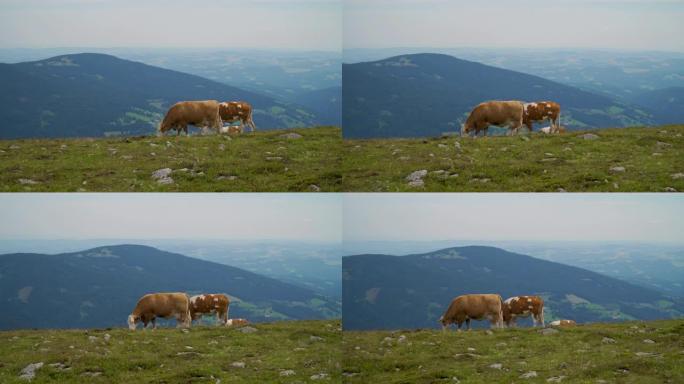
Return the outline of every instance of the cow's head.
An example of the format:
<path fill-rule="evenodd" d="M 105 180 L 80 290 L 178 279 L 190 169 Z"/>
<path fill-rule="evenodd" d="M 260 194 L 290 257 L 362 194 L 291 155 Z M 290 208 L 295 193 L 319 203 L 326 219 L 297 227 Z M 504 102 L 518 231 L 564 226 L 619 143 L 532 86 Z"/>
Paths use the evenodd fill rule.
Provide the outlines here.
<path fill-rule="evenodd" d="M 439 322 L 442 326 L 442 330 L 445 331 L 447 329 L 448 323 L 445 319 L 444 315 L 442 315 L 438 320 L 438 324 Z"/>
<path fill-rule="evenodd" d="M 129 330 L 134 331 L 136 330 L 136 322 L 139 321 L 139 317 L 136 316 L 132 314 L 130 316 L 129 314 L 127 321 L 129 329 Z"/>

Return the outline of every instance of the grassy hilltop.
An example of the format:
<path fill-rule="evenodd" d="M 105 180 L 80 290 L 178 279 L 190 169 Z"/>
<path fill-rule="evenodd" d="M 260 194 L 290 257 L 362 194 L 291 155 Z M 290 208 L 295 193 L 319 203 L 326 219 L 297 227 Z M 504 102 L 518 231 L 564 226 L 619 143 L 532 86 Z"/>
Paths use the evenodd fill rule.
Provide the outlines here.
<path fill-rule="evenodd" d="M 566 191 L 570 192 L 591 191 L 629 192 L 634 191 L 684 191 L 684 124 L 651 128 L 627 128 L 605 129 L 590 132 L 595 138 L 585 138 L 586 132 L 572 132 L 562 135 L 546 135 L 539 133 L 509 137 L 466 138 L 392 139 L 345 140 L 342 170 L 344 191 L 471 191 L 475 192 L 496 191 Z M 421 184 L 411 186 L 406 178 L 414 171 L 428 171 Z"/>
<path fill-rule="evenodd" d="M 80 383 L 85 381 L 95 383 L 224 383 L 307 382 L 315 375 L 334 382 L 340 380 L 341 343 L 341 325 L 339 320 L 326 321 L 298 321 L 251 325 L 257 332 L 243 333 L 244 328 L 229 328 L 208 326 L 194 327 L 185 333 L 178 329 L 172 328 L 131 332 L 122 328 L 103 330 L 32 330 L 0 332 L 0 383 L 27 383 L 19 378 L 21 370 L 29 364 L 44 362 L 31 383 Z"/>
<path fill-rule="evenodd" d="M 84 191 L 139 192 L 162 191 L 316 191 L 340 191 L 341 129 L 334 127 L 316 127 L 303 129 L 262 131 L 231 137 L 225 135 L 110 138 L 62 139 L 28 139 L 0 141 L 0 191 Z M 152 177 L 153 172 L 170 167 L 172 183 L 164 184 Z M 289 137 L 288 134 L 296 134 L 302 137 Z"/>
<path fill-rule="evenodd" d="M 440 330 L 343 332 L 343 382 L 348 383 L 509 383 L 513 382 L 538 383 L 556 382 L 571 383 L 684 383 L 684 319 L 675 320 L 582 325 L 574 328 L 564 328 L 555 333 L 543 335 L 538 329 L 524 328 L 489 331 L 479 330 L 458 333 L 454 331 L 444 333 Z M 545 332 L 556 332 L 548 328 Z"/>

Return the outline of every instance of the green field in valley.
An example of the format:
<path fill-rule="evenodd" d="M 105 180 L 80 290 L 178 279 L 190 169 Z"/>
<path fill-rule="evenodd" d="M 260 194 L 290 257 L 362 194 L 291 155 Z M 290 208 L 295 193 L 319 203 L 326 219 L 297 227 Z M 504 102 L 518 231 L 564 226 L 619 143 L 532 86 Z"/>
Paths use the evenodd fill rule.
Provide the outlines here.
<path fill-rule="evenodd" d="M 343 382 L 349 383 L 612 383 L 684 383 L 684 319 L 646 322 L 602 323 L 582 325 L 573 328 L 545 329 L 522 328 L 497 330 L 475 330 L 464 332 L 433 330 L 379 331 L 345 331 L 343 335 Z"/>
<path fill-rule="evenodd" d="M 222 135 L 109 138 L 0 140 L 0 191 L 9 192 L 47 191 L 52 192 L 92 191 L 97 192 L 208 191 L 213 192 L 236 191 L 266 192 L 273 191 L 339 191 L 341 187 L 340 165 L 342 148 L 341 130 L 335 126 L 286 130 L 262 131 L 235 136 Z"/>
<path fill-rule="evenodd" d="M 193 327 L 186 332 L 180 329 L 168 328 L 132 332 L 123 328 L 96 330 L 28 330 L 0 332 L 0 383 L 25 383 L 29 381 L 21 378 L 22 372 L 29 364 L 40 364 L 31 383 L 230 383 L 307 382 L 318 380 L 325 382 L 339 382 L 341 371 L 341 325 L 339 320 L 320 321 L 296 321 L 256 324 L 238 328 L 206 326 Z"/>
<path fill-rule="evenodd" d="M 667 192 L 684 191 L 684 125 L 676 126 L 621 128 L 571 132 L 561 135 L 547 135 L 537 132 L 515 136 L 492 136 L 484 138 L 450 137 L 418 139 L 345 139 L 341 173 L 344 191 L 371 191 L 384 192 L 407 191 L 469 191 L 476 192 L 499 191 L 582 192 L 586 191 L 627 192 L 638 191 Z"/>

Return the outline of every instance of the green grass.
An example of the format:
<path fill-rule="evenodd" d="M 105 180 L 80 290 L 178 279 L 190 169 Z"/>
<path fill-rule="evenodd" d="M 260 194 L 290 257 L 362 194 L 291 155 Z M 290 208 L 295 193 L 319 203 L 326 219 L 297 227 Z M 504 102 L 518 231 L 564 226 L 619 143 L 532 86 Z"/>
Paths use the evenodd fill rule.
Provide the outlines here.
<path fill-rule="evenodd" d="M 342 165 L 343 187 L 344 191 L 471 191 L 475 192 L 496 191 L 605 191 L 616 192 L 649 191 L 658 192 L 675 190 L 684 192 L 684 178 L 672 178 L 676 173 L 684 173 L 684 125 L 649 128 L 626 128 L 597 130 L 591 132 L 601 137 L 595 140 L 585 140 L 581 136 L 587 132 L 573 132 L 562 135 L 546 135 L 539 133 L 509 137 L 461 138 L 345 140 Z M 411 172 L 425 169 L 430 173 L 425 177 L 423 186 L 411 187 L 405 179 Z M 625 172 L 611 172 L 610 167 L 625 167 Z M 454 143 L 460 143 L 460 150 Z"/>
<path fill-rule="evenodd" d="M 30 363 L 45 363 L 31 383 L 83 383 L 216 383 L 218 378 L 222 383 L 309 382 L 312 375 L 325 373 L 332 382 L 340 380 L 341 342 L 340 320 L 324 321 L 298 321 L 251 325 L 259 330 L 253 333 L 243 333 L 236 328 L 201 326 L 191 328 L 187 334 L 172 328 L 131 332 L 126 329 L 94 330 L 33 330 L 0 332 L 0 383 L 27 383 L 19 378 L 20 371 Z M 69 369 L 59 369 L 48 364 L 63 363 Z M 280 376 L 283 370 L 294 370 L 294 375 Z M 90 378 L 88 372 L 101 372 L 97 377 Z M 232 366 L 237 362 L 245 363 L 244 368 Z M 111 335 L 109 341 L 104 340 L 105 333 Z M 94 341 L 89 340 L 90 335 L 96 337 Z"/>
<path fill-rule="evenodd" d="M 491 335 L 480 329 L 467 332 L 450 331 L 444 334 L 441 330 L 351 332 L 345 331 L 343 335 L 343 381 L 349 383 L 457 383 L 545 383 L 552 377 L 565 376 L 561 383 L 684 383 L 684 319 L 662 321 L 583 325 L 573 328 L 562 328 L 557 334 L 543 335 L 536 329 L 526 328 L 495 330 Z M 523 380 L 520 376 L 534 370 L 538 377 Z M 502 365 L 501 370 L 489 367 L 497 363 Z M 604 337 L 614 339 L 614 343 L 603 342 Z M 397 342 L 401 334 L 406 337 L 404 342 Z M 644 339 L 654 340 L 654 344 L 645 344 Z"/>
<path fill-rule="evenodd" d="M 131 192 L 166 191 L 260 191 L 312 191 L 318 188 L 322 191 L 339 191 L 341 187 L 340 161 L 342 149 L 341 130 L 333 126 L 301 129 L 256 132 L 230 138 L 226 135 L 146 137 L 82 139 L 32 139 L 0 141 L 0 191 L 102 191 Z M 154 170 L 171 167 L 173 184 L 162 185 L 151 177 Z M 280 136 L 288 132 L 297 132 L 304 137 L 289 140 Z"/>

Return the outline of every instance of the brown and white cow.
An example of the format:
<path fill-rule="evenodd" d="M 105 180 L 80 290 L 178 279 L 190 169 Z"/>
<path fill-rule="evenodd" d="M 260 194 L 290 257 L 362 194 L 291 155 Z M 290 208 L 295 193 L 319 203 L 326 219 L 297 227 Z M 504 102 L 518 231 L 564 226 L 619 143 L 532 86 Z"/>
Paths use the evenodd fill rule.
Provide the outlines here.
<path fill-rule="evenodd" d="M 560 105 L 552 101 L 541 101 L 537 102 L 523 103 L 523 124 L 526 125 L 530 132 L 533 130 L 533 122 L 542 122 L 548 120 L 550 124 L 550 131 L 547 133 L 556 133 L 560 127 Z"/>
<path fill-rule="evenodd" d="M 503 319 L 507 327 L 516 326 L 516 318 L 523 318 L 532 316 L 533 324 L 535 327 L 539 322 L 543 328 L 544 324 L 544 317 L 543 312 L 544 306 L 544 302 L 542 298 L 538 296 L 515 296 L 509 298 L 503 302 Z"/>
<path fill-rule="evenodd" d="M 176 130 L 178 135 L 182 131 L 188 133 L 188 125 L 194 125 L 201 128 L 208 127 L 214 129 L 218 134 L 223 124 L 219 112 L 219 103 L 215 100 L 206 100 L 202 101 L 182 101 L 177 103 L 170 107 L 159 127 L 159 133 L 162 134 L 172 129 Z"/>
<path fill-rule="evenodd" d="M 574 320 L 560 319 L 562 320 L 557 320 L 550 323 L 549 324 L 550 326 L 557 327 L 571 327 L 576 326 L 576 322 Z"/>
<path fill-rule="evenodd" d="M 489 125 L 509 128 L 509 134 L 515 132 L 516 134 L 518 130 L 523 124 L 523 103 L 520 101 L 488 101 L 478 105 L 472 110 L 467 119 L 461 128 L 461 134 L 469 134 L 469 132 L 474 131 L 476 137 L 481 130 L 486 137 Z"/>
<path fill-rule="evenodd" d="M 241 318 L 234 318 L 232 319 L 228 319 L 226 323 L 226 326 L 237 326 L 235 327 L 243 326 L 249 324 L 249 322 L 247 319 Z"/>
<path fill-rule="evenodd" d="M 222 102 L 219 106 L 221 119 L 225 122 L 231 123 L 235 121 L 240 121 L 240 132 L 242 132 L 242 127 L 246 124 L 250 127 L 250 131 L 255 131 L 256 127 L 253 121 L 252 116 L 253 109 L 249 103 L 242 101 L 232 101 L 230 102 Z"/>
<path fill-rule="evenodd" d="M 470 329 L 470 320 L 480 320 L 489 319 L 492 328 L 503 328 L 502 299 L 500 295 L 496 294 L 468 294 L 459 296 L 453 299 L 446 311 L 439 319 L 444 331 L 452 323 L 457 325 L 459 332 L 463 322 L 465 322 L 469 331 Z"/>
<path fill-rule="evenodd" d="M 135 331 L 137 322 L 142 322 L 145 329 L 150 321 L 156 330 L 156 317 L 165 318 L 176 317 L 177 327 L 189 327 L 191 323 L 191 319 L 189 309 L 189 297 L 184 293 L 175 292 L 177 293 L 158 293 L 146 294 L 138 301 L 136 306 L 132 313 L 128 316 L 127 322 L 130 330 Z"/>
<path fill-rule="evenodd" d="M 190 297 L 189 309 L 192 321 L 196 320 L 207 314 L 216 314 L 218 324 L 227 325 L 230 300 L 225 294 L 202 294 Z"/>

